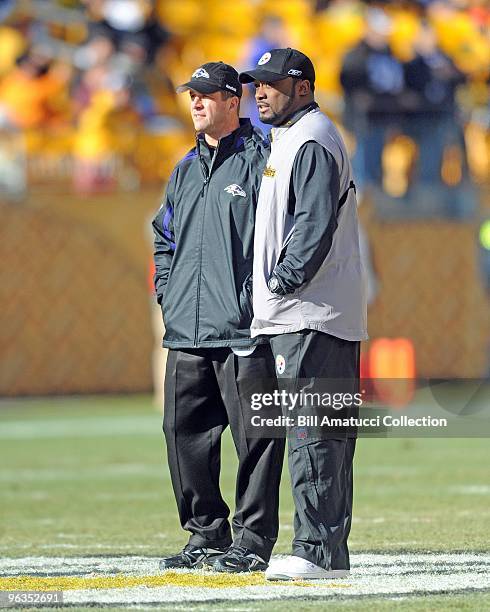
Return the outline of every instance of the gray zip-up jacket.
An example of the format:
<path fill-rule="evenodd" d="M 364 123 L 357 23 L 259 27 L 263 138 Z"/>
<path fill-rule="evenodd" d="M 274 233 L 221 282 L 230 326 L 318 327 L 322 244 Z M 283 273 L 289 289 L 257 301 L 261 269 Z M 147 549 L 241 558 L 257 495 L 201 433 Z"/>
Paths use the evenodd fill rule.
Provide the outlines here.
<path fill-rule="evenodd" d="M 298 113 L 283 126 L 272 130 L 272 148 L 262 180 L 257 208 L 254 247 L 253 299 L 254 317 L 251 327 L 252 337 L 296 332 L 304 329 L 311 329 L 325 332 L 343 339 L 355 341 L 367 338 L 366 296 L 364 275 L 360 257 L 356 198 L 350 163 L 342 138 L 333 124 L 314 104 Z M 335 172 L 325 173 L 320 165 L 306 169 L 300 174 L 318 184 L 313 201 L 301 201 L 298 210 L 291 210 L 291 184 L 294 180 L 293 168 L 302 155 L 306 164 L 314 158 L 303 155 L 306 150 L 319 147 L 323 148 Z M 318 208 L 329 210 L 322 218 L 330 229 L 322 234 L 317 227 Z M 331 198 L 332 191 L 339 200 L 332 206 Z M 302 197 L 300 184 L 296 192 Z M 278 283 L 270 284 L 271 279 L 277 279 Z"/>

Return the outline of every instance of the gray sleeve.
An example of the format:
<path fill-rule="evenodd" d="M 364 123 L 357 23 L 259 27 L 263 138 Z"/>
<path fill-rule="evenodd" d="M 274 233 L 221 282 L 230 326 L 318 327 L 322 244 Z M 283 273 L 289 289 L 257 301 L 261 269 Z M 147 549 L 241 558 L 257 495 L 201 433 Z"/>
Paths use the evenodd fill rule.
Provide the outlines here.
<path fill-rule="evenodd" d="M 337 215 L 339 202 L 340 179 L 337 164 L 331 153 L 317 142 L 307 142 L 298 151 L 293 166 L 290 187 L 288 213 L 294 216 L 294 229 L 292 237 L 282 253 L 272 275 L 278 282 L 273 292 L 281 295 L 292 293 L 313 277 L 325 259 L 331 247 L 334 233 L 337 227 Z"/>

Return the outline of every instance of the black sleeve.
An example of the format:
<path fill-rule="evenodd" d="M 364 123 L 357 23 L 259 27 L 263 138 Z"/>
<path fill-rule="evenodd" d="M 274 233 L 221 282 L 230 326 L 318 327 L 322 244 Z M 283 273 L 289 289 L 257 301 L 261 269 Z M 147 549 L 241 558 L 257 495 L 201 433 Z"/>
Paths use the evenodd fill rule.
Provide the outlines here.
<path fill-rule="evenodd" d="M 167 186 L 166 192 L 163 203 L 156 215 L 152 223 L 154 234 L 154 250 L 155 272 L 154 281 L 156 294 L 158 303 L 162 303 L 163 296 L 167 283 L 173 256 L 176 246 L 174 231 L 174 202 L 175 172 L 171 177 Z"/>
<path fill-rule="evenodd" d="M 294 215 L 294 228 L 292 236 L 280 257 L 272 276 L 277 278 L 278 285 L 274 292 L 282 295 L 292 293 L 313 277 L 325 259 L 331 247 L 334 233 L 337 227 L 337 216 L 339 201 L 340 178 L 337 164 L 331 153 L 316 142 L 307 142 L 298 151 L 293 165 L 289 197 L 289 213 Z"/>

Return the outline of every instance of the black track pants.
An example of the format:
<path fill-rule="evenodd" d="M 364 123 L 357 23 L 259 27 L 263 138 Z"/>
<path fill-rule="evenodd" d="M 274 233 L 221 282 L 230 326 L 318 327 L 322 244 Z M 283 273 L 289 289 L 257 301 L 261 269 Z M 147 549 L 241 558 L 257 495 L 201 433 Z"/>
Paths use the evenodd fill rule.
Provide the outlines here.
<path fill-rule="evenodd" d="M 273 391 L 275 383 L 274 363 L 269 345 L 259 345 L 249 357 L 239 357 L 228 348 L 185 350 L 169 350 L 165 381 L 165 402 L 163 427 L 167 446 L 168 462 L 182 528 L 191 532 L 189 543 L 198 546 L 226 546 L 231 544 L 232 538 L 228 517 L 229 509 L 221 494 L 219 484 L 221 456 L 221 434 L 229 423 L 239 461 L 236 483 L 235 512 L 232 522 L 233 543 L 247 547 L 268 561 L 277 537 L 279 488 L 285 443 L 282 439 L 250 439 L 245 436 L 245 419 L 250 417 L 250 394 L 245 391 L 250 380 L 263 380 L 264 393 Z"/>
<path fill-rule="evenodd" d="M 295 507 L 293 553 L 326 569 L 350 569 L 347 541 L 351 526 L 352 510 L 352 469 L 356 440 L 354 436 L 340 435 L 328 438 L 308 437 L 298 427 L 288 429 L 288 461 Z M 277 366 L 279 389 L 298 393 L 301 379 L 330 379 L 350 379 L 355 386 L 359 379 L 359 342 L 348 341 L 320 332 L 308 330 L 302 332 L 272 336 L 270 342 Z"/>

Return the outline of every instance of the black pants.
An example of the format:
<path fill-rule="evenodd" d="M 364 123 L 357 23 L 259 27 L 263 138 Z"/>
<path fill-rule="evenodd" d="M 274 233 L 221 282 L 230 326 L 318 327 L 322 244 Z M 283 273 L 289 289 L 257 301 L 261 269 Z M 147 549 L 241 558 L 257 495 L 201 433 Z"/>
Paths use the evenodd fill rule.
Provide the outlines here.
<path fill-rule="evenodd" d="M 167 446 L 168 461 L 181 524 L 184 529 L 191 532 L 189 543 L 198 546 L 226 546 L 231 544 L 232 538 L 228 517 L 229 509 L 220 492 L 221 434 L 229 423 L 239 461 L 236 483 L 235 511 L 232 522 L 234 544 L 248 547 L 267 561 L 278 536 L 278 516 L 279 488 L 285 444 L 281 439 L 250 439 L 245 435 L 245 420 L 250 414 L 250 394 L 245 391 L 250 380 L 263 380 L 264 392 L 274 391 L 275 377 L 273 357 L 269 345 L 259 345 L 249 357 L 238 357 L 228 348 L 187 350 L 169 350 L 165 381 L 165 403 L 163 427 Z"/>
<path fill-rule="evenodd" d="M 347 541 L 351 526 L 353 489 L 352 468 L 356 442 L 355 434 L 346 433 L 323 438 L 306 435 L 301 428 L 293 427 L 288 430 L 288 461 L 295 507 L 294 526 L 293 554 L 312 562 L 326 569 L 350 569 Z M 314 387 L 314 379 L 349 379 L 355 386 L 359 381 L 360 343 L 344 340 L 320 332 L 308 330 L 297 333 L 279 335 L 271 337 L 270 342 L 276 361 L 279 389 L 298 393 L 301 379 L 310 380 Z"/>

